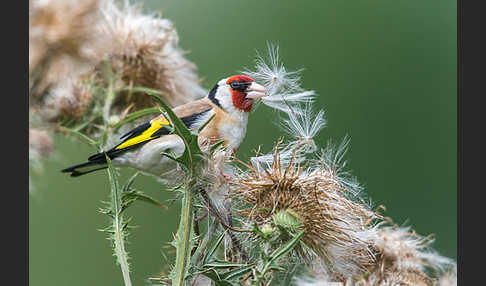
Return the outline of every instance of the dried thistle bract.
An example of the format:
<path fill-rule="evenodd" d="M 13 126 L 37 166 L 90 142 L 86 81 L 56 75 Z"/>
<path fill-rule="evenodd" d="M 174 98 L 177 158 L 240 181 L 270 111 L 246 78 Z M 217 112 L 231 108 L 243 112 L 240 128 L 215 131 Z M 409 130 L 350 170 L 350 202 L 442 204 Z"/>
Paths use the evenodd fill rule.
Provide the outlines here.
<path fill-rule="evenodd" d="M 310 167 L 303 167 L 296 163 L 295 153 L 287 167 L 282 167 L 279 156 L 279 148 L 278 143 L 273 152 L 274 158 L 271 167 L 259 170 L 249 166 L 251 171 L 243 173 L 236 179 L 230 182 L 232 186 L 231 197 L 241 202 L 243 206 L 238 212 L 248 224 L 256 224 L 261 227 L 270 224 L 276 225 L 275 220 L 284 213 L 299 222 L 300 228 L 305 230 L 302 240 L 312 253 L 301 247 L 295 248 L 301 257 L 310 258 L 309 254 L 316 254 L 321 258 L 327 261 L 336 276 L 340 276 L 346 273 L 353 275 L 361 273 L 374 263 L 374 254 L 367 241 L 371 222 L 379 216 L 363 205 L 349 199 L 348 189 L 336 177 L 336 172 L 322 164 Z M 299 224 L 293 223 L 294 228 Z"/>

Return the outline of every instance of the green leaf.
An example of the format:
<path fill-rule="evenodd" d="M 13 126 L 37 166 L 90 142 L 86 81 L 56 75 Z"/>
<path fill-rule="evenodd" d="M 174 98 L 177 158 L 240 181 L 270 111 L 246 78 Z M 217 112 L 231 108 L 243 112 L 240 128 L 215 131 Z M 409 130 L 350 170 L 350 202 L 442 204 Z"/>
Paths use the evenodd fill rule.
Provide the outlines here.
<path fill-rule="evenodd" d="M 164 93 L 160 90 L 155 89 L 139 86 L 124 86 L 117 90 L 120 91 L 127 91 L 144 93 L 149 94 L 154 94 L 161 95 Z"/>
<path fill-rule="evenodd" d="M 78 131 L 78 132 L 95 120 L 101 116 L 99 115 L 95 115 L 80 124 L 72 128 L 72 130 Z"/>
<path fill-rule="evenodd" d="M 216 250 L 219 246 L 224 238 L 226 234 L 226 231 L 223 231 L 221 235 L 219 236 L 215 242 L 209 249 L 203 260 L 203 264 L 207 263 L 213 256 Z"/>
<path fill-rule="evenodd" d="M 288 268 L 285 272 L 285 275 L 283 280 L 281 283 L 282 286 L 290 286 L 294 283 L 292 283 L 293 278 L 296 274 L 299 267 L 299 265 L 298 264 L 294 264 L 292 268 L 292 270 L 288 270 Z"/>
<path fill-rule="evenodd" d="M 212 154 L 217 150 L 223 145 L 225 141 L 223 140 L 221 140 L 217 142 L 210 147 L 209 153 Z"/>
<path fill-rule="evenodd" d="M 96 145 L 97 143 L 96 141 L 92 139 L 80 132 L 73 129 L 68 128 L 66 127 L 60 126 L 58 127 L 60 131 L 68 132 L 73 134 L 79 137 L 84 140 L 89 144 L 92 145 Z"/>
<path fill-rule="evenodd" d="M 180 133 L 181 137 L 190 138 L 192 134 L 182 121 L 171 109 L 157 94 L 160 94 L 160 92 L 156 92 L 155 90 L 142 88 L 142 90 L 154 98 L 161 106 L 167 114 L 171 123 L 174 127 L 175 128 L 177 133 Z"/>
<path fill-rule="evenodd" d="M 195 243 L 194 242 L 194 232 L 193 228 L 194 214 L 192 202 L 193 202 L 193 194 L 191 186 L 187 186 L 182 199 L 182 207 L 180 221 L 176 237 L 175 245 L 176 249 L 176 262 L 171 275 L 172 285 L 177 286 L 186 285 L 185 281 L 190 265 L 190 255 Z"/>
<path fill-rule="evenodd" d="M 131 187 L 134 182 L 135 178 L 138 176 L 139 172 L 137 172 L 133 175 L 132 175 L 125 185 L 124 185 L 122 189 L 122 193 L 127 192 L 129 192 Z"/>
<path fill-rule="evenodd" d="M 214 218 L 210 217 L 208 217 L 209 223 L 210 225 L 206 232 L 202 241 L 198 246 L 191 258 L 191 261 L 192 265 L 196 265 L 202 260 L 201 257 L 206 258 L 207 254 L 203 257 L 203 253 L 208 249 L 208 245 L 212 240 L 216 233 L 217 227 L 218 229 L 219 224 Z M 195 204 L 196 209 L 197 208 L 202 208 L 205 207 L 201 204 Z"/>
<path fill-rule="evenodd" d="M 137 119 L 151 114 L 160 113 L 160 109 L 158 107 L 154 107 L 152 108 L 148 108 L 140 110 L 137 111 L 129 114 L 122 120 L 115 124 L 114 129 L 115 131 L 125 124 L 129 123 L 136 120 Z"/>
<path fill-rule="evenodd" d="M 271 266 L 267 269 L 270 270 L 276 271 L 283 272 L 287 270 L 283 267 L 275 265 Z"/>
<path fill-rule="evenodd" d="M 163 207 L 161 208 L 167 209 L 168 208 L 164 204 L 140 191 L 138 191 L 132 190 L 134 191 L 127 192 L 123 194 L 123 199 L 131 202 L 130 203 L 130 204 L 135 201 L 138 200 L 151 204 L 158 207 Z"/>
<path fill-rule="evenodd" d="M 221 278 L 225 280 L 239 279 L 241 277 L 247 273 L 251 271 L 254 266 L 254 264 L 251 264 L 246 266 L 237 268 L 233 270 L 228 271 L 220 275 Z"/>
<path fill-rule="evenodd" d="M 160 154 L 167 157 L 172 160 L 180 164 L 184 171 L 185 172 L 187 173 L 189 170 L 187 166 L 186 167 L 186 162 L 179 157 L 177 157 L 174 153 L 162 152 Z"/>
<path fill-rule="evenodd" d="M 195 236 L 193 224 L 194 222 L 194 208 L 193 201 L 196 172 L 203 157 L 203 153 L 199 147 L 197 135 L 193 134 L 162 99 L 157 95 L 161 95 L 160 91 L 137 87 L 134 87 L 130 90 L 147 93 L 155 99 L 165 111 L 165 115 L 173 129 L 173 133 L 178 135 L 184 143 L 185 148 L 183 154 L 177 158 L 173 155 L 169 154 L 164 154 L 179 163 L 184 169 L 185 173 L 185 180 L 180 220 L 175 242 L 176 252 L 176 259 L 174 267 L 170 274 L 173 286 L 177 286 L 186 285 L 186 278 L 191 267 L 191 259 L 190 261 L 191 252 L 195 244 L 194 241 Z"/>
<path fill-rule="evenodd" d="M 182 121 L 158 95 L 156 95 L 161 93 L 150 89 L 142 88 L 138 88 L 138 90 L 145 92 L 154 98 L 161 106 L 167 114 L 169 120 L 174 129 L 174 133 L 180 136 L 183 141 L 186 148 L 181 156 L 177 158 L 177 162 L 181 164 L 186 166 L 187 169 L 193 171 L 198 162 L 202 160 L 202 156 L 203 154 L 198 145 L 197 135 L 192 134 Z"/>
<path fill-rule="evenodd" d="M 270 255 L 268 264 L 273 264 L 277 260 L 290 251 L 297 245 L 300 239 L 303 235 L 305 231 L 301 230 L 300 232 L 296 234 L 293 238 L 276 250 Z"/>
<path fill-rule="evenodd" d="M 117 257 L 117 261 L 120 266 L 124 280 L 125 285 L 127 286 L 131 285 L 130 270 L 128 260 L 128 254 L 125 249 L 125 243 L 124 239 L 126 235 L 124 230 L 127 228 L 127 224 L 123 222 L 123 218 L 121 214 L 122 210 L 122 203 L 121 192 L 118 185 L 118 177 L 112 165 L 110 158 L 105 154 L 106 161 L 108 166 L 108 172 L 111 190 L 111 208 L 113 212 L 112 221 L 112 236 L 115 256 Z"/>
<path fill-rule="evenodd" d="M 235 263 L 224 261 L 217 260 L 219 261 L 214 261 L 203 265 L 204 268 L 225 268 L 238 267 L 247 266 L 247 264 Z"/>
<path fill-rule="evenodd" d="M 270 254 L 268 261 L 265 264 L 261 272 L 262 272 L 262 277 L 266 274 L 268 270 L 272 269 L 276 269 L 274 268 L 279 266 L 275 264 L 280 258 L 292 250 L 298 243 L 300 239 L 304 233 L 304 229 L 299 232 L 293 238 L 286 243 Z"/>
<path fill-rule="evenodd" d="M 227 280 L 221 279 L 221 275 L 213 269 L 210 269 L 210 270 L 202 272 L 200 273 L 203 275 L 209 278 L 213 281 L 214 281 L 216 286 L 235 286 L 239 285 Z"/>

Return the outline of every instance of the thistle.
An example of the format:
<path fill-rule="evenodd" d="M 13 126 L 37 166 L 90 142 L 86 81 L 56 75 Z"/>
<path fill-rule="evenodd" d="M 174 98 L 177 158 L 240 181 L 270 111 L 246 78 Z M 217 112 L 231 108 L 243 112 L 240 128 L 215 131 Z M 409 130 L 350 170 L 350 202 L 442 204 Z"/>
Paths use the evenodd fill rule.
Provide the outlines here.
<path fill-rule="evenodd" d="M 394 224 L 389 222 L 383 221 L 378 225 L 371 240 L 374 248 L 378 252 L 376 264 L 370 271 L 370 273 L 357 282 L 357 285 L 361 285 L 365 286 L 370 285 L 424 285 L 428 286 L 439 285 L 447 285 L 447 282 L 452 280 L 455 267 L 455 263 L 451 259 L 441 256 L 429 246 L 434 242 L 431 237 L 424 237 L 410 230 L 410 227 L 400 227 Z"/>
<path fill-rule="evenodd" d="M 108 38 L 113 39 L 108 57 L 115 74 L 119 74 L 119 86 L 141 86 L 163 91 L 163 98 L 172 106 L 176 106 L 204 96 L 207 91 L 200 86 L 200 80 L 195 72 L 196 66 L 184 57 L 185 52 L 178 46 L 178 35 L 171 21 L 155 14 L 151 15 L 142 14 L 141 6 L 126 4 L 121 8 L 111 1 L 106 1 L 103 6 L 104 22 L 99 28 Z M 123 108 L 131 105 L 133 111 L 153 106 L 156 102 L 150 97 L 145 96 L 134 90 L 128 90 L 121 93 L 114 105 Z M 102 62 L 95 66 L 98 73 L 103 73 L 104 67 Z"/>
<path fill-rule="evenodd" d="M 78 76 L 89 69 L 89 64 L 96 60 L 91 50 L 104 51 L 104 38 L 98 32 L 96 28 L 101 19 L 98 0 L 91 0 L 82 2 L 74 1 L 49 0 L 47 1 L 34 1 L 31 5 L 29 11 L 29 72 L 30 76 L 29 83 L 29 93 L 33 102 L 41 102 L 48 93 L 49 89 L 67 77 Z"/>
<path fill-rule="evenodd" d="M 297 256 L 309 262 L 316 257 L 324 260 L 336 276 L 347 275 L 353 276 L 364 272 L 368 266 L 373 265 L 375 259 L 373 250 L 368 246 L 368 238 L 371 234 L 370 230 L 373 220 L 379 218 L 378 214 L 356 201 L 349 199 L 355 194 L 346 187 L 336 175 L 335 169 L 331 168 L 329 164 L 323 164 L 316 161 L 313 166 L 302 166 L 294 161 L 294 156 L 286 167 L 281 166 L 279 156 L 279 148 L 278 143 L 273 152 L 274 156 L 271 168 L 259 170 L 249 166 L 249 171 L 240 174 L 230 182 L 232 186 L 230 197 L 241 205 L 238 211 L 244 225 L 256 225 L 261 229 L 272 227 L 285 230 L 282 233 L 284 241 L 287 236 L 286 232 L 294 233 L 298 230 L 303 230 L 302 243 L 295 248 Z"/>
<path fill-rule="evenodd" d="M 118 4 L 110 0 L 70 1 L 51 0 L 47 1 L 34 1 L 30 7 L 29 36 L 30 113 L 40 116 L 42 122 L 60 123 L 64 127 L 79 129 L 79 123 L 88 121 L 93 124 L 101 124 L 100 119 L 99 107 L 104 104 L 105 89 L 109 85 L 104 81 L 107 77 L 107 61 L 113 76 L 113 85 L 118 94 L 111 106 L 120 116 L 120 121 L 130 111 L 143 110 L 144 114 L 157 103 L 137 87 L 153 88 L 163 91 L 162 96 L 172 107 L 203 96 L 207 93 L 200 85 L 200 81 L 195 71 L 195 65 L 184 57 L 185 53 L 178 45 L 178 35 L 171 21 L 156 15 L 146 15 L 142 13 L 140 5 L 131 5 L 128 1 L 123 4 Z M 85 135 L 96 135 L 93 129 L 85 129 Z"/>
<path fill-rule="evenodd" d="M 349 143 L 348 136 L 338 146 L 330 142 L 321 148 L 316 136 L 327 124 L 323 110 L 314 111 L 312 103 L 318 94 L 301 86 L 301 70 L 288 71 L 279 57 L 278 46 L 269 44 L 267 57 L 257 54 L 254 69 L 243 72 L 264 85 L 270 95 L 260 99 L 263 104 L 278 111 L 279 125 L 288 138 L 278 140 L 271 153 L 258 153 L 246 162 L 237 159 L 218 142 L 212 146 L 198 135 L 212 117 L 195 132 L 189 130 L 170 108 L 205 95 L 194 65 L 184 57 L 185 53 L 178 45 L 178 36 L 172 22 L 156 14 L 144 15 L 140 6 L 106 0 L 74 1 L 47 0 L 33 2 L 30 11 L 29 57 L 30 99 L 29 161 L 34 168 L 40 159 L 53 153 L 53 144 L 49 132 L 54 130 L 77 135 L 102 152 L 113 140 L 150 114 L 161 112 L 160 105 L 169 122 L 166 127 L 183 142 L 184 149 L 179 156 L 169 152 L 155 155 L 170 157 L 176 167 L 170 170 L 179 175 L 181 170 L 185 176 L 172 176 L 179 184 L 170 186 L 178 192 L 182 206 L 179 226 L 173 244 L 176 256 L 169 275 L 156 279 L 174 285 L 290 285 L 293 281 L 298 285 L 456 285 L 456 266 L 453 261 L 440 255 L 431 249 L 432 238 L 420 236 L 408 228 L 399 227 L 373 209 L 362 193 L 363 188 L 346 168 L 345 154 Z M 129 219 L 124 218 L 124 211 L 137 199 L 161 207 L 161 203 L 131 187 L 136 174 L 121 188 L 116 171 L 106 156 L 112 199 L 102 211 L 110 217 L 110 226 L 106 228 L 126 285 L 131 285 L 128 252 L 125 248 Z M 199 222 L 207 218 L 206 233 L 199 228 Z"/>

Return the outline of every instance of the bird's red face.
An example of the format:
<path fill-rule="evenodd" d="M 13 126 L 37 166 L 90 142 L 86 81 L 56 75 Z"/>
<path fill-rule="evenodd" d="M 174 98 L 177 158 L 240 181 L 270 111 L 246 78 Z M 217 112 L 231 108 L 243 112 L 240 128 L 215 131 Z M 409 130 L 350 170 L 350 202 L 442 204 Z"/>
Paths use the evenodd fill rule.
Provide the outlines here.
<path fill-rule="evenodd" d="M 267 95 L 264 87 L 256 83 L 253 78 L 245 75 L 237 75 L 227 78 L 226 84 L 230 86 L 230 89 L 232 96 L 233 105 L 238 109 L 247 112 L 251 111 L 253 104 L 254 100 Z"/>
<path fill-rule="evenodd" d="M 256 83 L 254 79 L 245 75 L 235 75 L 221 80 L 213 89 L 208 96 L 211 100 L 222 108 L 222 109 L 227 111 L 236 110 L 247 112 L 251 111 L 254 101 L 255 100 L 262 97 L 267 96 L 266 89 L 262 86 Z"/>

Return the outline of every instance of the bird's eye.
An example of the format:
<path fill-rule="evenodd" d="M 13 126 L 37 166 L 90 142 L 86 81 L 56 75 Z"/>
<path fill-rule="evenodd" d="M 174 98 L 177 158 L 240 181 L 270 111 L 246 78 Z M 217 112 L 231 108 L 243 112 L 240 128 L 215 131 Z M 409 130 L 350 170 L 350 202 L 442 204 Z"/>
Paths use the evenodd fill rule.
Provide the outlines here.
<path fill-rule="evenodd" d="M 243 82 L 234 81 L 230 82 L 230 87 L 235 90 L 240 91 L 245 91 L 247 88 L 249 84 L 247 82 Z"/>
<path fill-rule="evenodd" d="M 230 83 L 231 88 L 236 89 L 238 88 L 239 84 L 239 82 L 233 81 L 231 82 Z"/>

